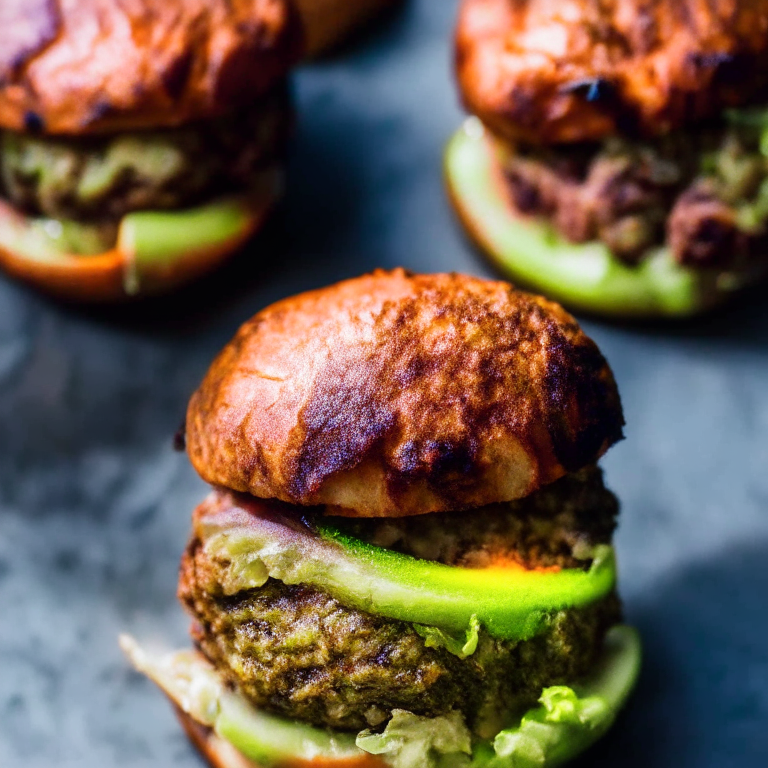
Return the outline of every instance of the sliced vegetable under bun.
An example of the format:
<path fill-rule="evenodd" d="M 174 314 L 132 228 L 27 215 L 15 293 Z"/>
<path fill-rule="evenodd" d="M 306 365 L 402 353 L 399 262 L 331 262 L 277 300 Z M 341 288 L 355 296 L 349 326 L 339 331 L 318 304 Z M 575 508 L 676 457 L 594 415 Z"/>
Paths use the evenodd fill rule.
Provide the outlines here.
<path fill-rule="evenodd" d="M 296 0 L 296 4 L 303 19 L 305 31 L 307 54 L 311 56 L 321 53 L 339 44 L 356 29 L 372 19 L 377 13 L 402 1 L 400 0 Z"/>
<path fill-rule="evenodd" d="M 289 0 L 147 0 L 119 3 L 112 0 L 4 0 L 0 12 L 0 127 L 19 131 L 59 134 L 101 133 L 175 125 L 219 115 L 249 103 L 281 78 L 301 54 L 302 38 L 299 20 Z"/>
<path fill-rule="evenodd" d="M 392 517 L 469 508 L 523 497 L 539 487 L 593 462 L 622 435 L 622 410 L 613 375 L 596 346 L 560 306 L 500 283 L 455 274 L 416 275 L 401 270 L 380 271 L 276 303 L 247 322 L 215 361 L 189 405 L 186 427 L 187 447 L 193 465 L 207 482 L 257 496 L 303 505 L 326 505 L 333 513 L 364 517 Z"/>
<path fill-rule="evenodd" d="M 261 225 L 273 208 L 282 191 L 282 172 L 275 169 L 264 174 L 258 193 L 245 197 L 224 198 L 195 208 L 176 211 L 136 212 L 125 216 L 120 225 L 115 246 L 104 253 L 93 255 L 72 254 L 58 249 L 44 231 L 45 221 L 34 222 L 0 200 L 0 267 L 13 276 L 57 297 L 69 300 L 94 303 L 111 302 L 161 293 L 193 280 L 210 271 L 236 251 Z M 57 222 L 48 219 L 48 225 L 58 226 Z"/>

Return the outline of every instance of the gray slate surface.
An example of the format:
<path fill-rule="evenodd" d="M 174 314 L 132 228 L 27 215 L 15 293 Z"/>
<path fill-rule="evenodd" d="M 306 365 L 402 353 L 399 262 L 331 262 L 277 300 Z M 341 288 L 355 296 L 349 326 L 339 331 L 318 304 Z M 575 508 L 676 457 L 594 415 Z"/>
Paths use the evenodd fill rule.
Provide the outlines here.
<path fill-rule="evenodd" d="M 229 269 L 174 299 L 120 311 L 86 311 L 60 306 L 0 278 L 0 767 L 7 768 L 199 766 L 163 699 L 149 683 L 129 671 L 115 644 L 120 630 L 171 644 L 185 642 L 186 621 L 174 599 L 176 565 L 186 537 L 190 511 L 206 490 L 183 456 L 170 448 L 186 402 L 213 356 L 244 319 L 278 297 L 380 266 L 406 265 L 420 271 L 456 270 L 490 275 L 462 240 L 447 209 L 439 175 L 441 147 L 461 118 L 449 76 L 449 36 L 455 2 L 420 0 L 362 44 L 327 62 L 305 69 L 296 80 L 301 113 L 290 192 L 284 211 L 265 236 Z M 766 768 L 768 755 L 768 308 L 761 293 L 722 314 L 674 330 L 585 324 L 614 367 L 623 393 L 628 423 L 627 438 L 605 461 L 609 482 L 624 501 L 618 542 L 627 612 L 645 635 L 646 663 L 636 698 L 611 735 L 585 758 L 581 765 L 656 768 Z"/>

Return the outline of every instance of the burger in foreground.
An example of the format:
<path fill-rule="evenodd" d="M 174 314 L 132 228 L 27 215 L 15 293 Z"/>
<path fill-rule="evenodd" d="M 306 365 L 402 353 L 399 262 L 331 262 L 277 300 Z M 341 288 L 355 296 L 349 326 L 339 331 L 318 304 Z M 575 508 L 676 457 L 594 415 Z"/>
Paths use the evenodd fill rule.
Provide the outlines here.
<path fill-rule="evenodd" d="M 304 24 L 307 52 L 310 56 L 320 54 L 342 43 L 349 35 L 362 26 L 373 20 L 376 15 L 399 4 L 403 0 L 295 0 Z"/>
<path fill-rule="evenodd" d="M 768 262 L 768 2 L 654 0 L 642 3 L 626 0 L 600 4 L 574 0 L 555 3 L 544 0 L 463 0 L 458 21 L 456 63 L 461 96 L 473 116 L 448 145 L 445 170 L 451 198 L 469 233 L 504 271 L 569 305 L 607 316 L 686 316 L 705 310 L 766 275 Z"/>
<path fill-rule="evenodd" d="M 194 512 L 192 537 L 182 562 L 178 595 L 192 616 L 195 651 L 153 655 L 125 636 L 121 642 L 134 663 L 168 693 L 192 739 L 218 768 L 307 765 L 424 768 L 431 766 L 550 766 L 581 752 L 608 728 L 633 687 L 639 664 L 639 641 L 633 629 L 622 625 L 611 539 L 618 507 L 594 462 L 622 435 L 622 411 L 614 379 L 598 349 L 560 307 L 501 283 L 454 275 L 413 276 L 401 270 L 376 273 L 276 303 L 246 323 L 214 363 L 188 407 L 186 445 L 195 468 L 216 489 Z"/>
<path fill-rule="evenodd" d="M 11 0 L 3 4 L 0 69 L 0 265 L 12 274 L 49 292 L 73 299 L 99 301 L 165 290 L 207 271 L 242 244 L 260 224 L 282 191 L 282 150 L 290 123 L 284 74 L 301 53 L 301 28 L 288 0 L 142 0 L 131 4 L 97 1 L 50 3 L 40 0 Z"/>

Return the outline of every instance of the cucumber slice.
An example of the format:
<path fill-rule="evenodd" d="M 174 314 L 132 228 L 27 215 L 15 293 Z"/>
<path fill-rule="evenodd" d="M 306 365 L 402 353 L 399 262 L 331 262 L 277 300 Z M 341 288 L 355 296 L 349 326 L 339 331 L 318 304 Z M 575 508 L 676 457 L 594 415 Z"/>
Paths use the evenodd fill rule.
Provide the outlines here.
<path fill-rule="evenodd" d="M 216 733 L 229 742 L 246 757 L 264 765 L 274 765 L 302 761 L 331 761 L 341 763 L 359 761 L 365 757 L 365 753 L 355 745 L 355 735 L 344 733 L 336 733 L 268 714 L 256 709 L 236 693 L 228 692 L 221 697 L 219 715 L 215 724 Z"/>

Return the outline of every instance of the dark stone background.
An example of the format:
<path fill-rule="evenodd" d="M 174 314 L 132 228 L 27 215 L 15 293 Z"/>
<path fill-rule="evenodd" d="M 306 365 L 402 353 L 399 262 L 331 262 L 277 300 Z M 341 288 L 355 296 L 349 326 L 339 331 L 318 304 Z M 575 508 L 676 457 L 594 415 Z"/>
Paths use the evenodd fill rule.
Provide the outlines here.
<path fill-rule="evenodd" d="M 184 642 L 186 621 L 174 598 L 176 569 L 192 509 L 206 489 L 171 443 L 188 399 L 215 353 L 245 319 L 272 300 L 380 266 L 492 274 L 463 241 L 447 208 L 439 176 L 442 146 L 461 118 L 449 74 L 450 34 L 456 2 L 420 0 L 334 59 L 305 68 L 295 79 L 300 118 L 287 203 L 269 231 L 224 271 L 174 298 L 120 310 L 84 310 L 61 306 L 0 278 L 0 767 L 198 766 L 165 701 L 149 683 L 130 672 L 115 643 L 121 629 L 169 644 Z M 610 735 L 584 759 L 582 765 L 634 768 L 766 768 L 768 755 L 768 310 L 763 294 L 754 293 L 729 310 L 696 323 L 670 328 L 586 324 L 615 369 L 627 408 L 627 439 L 605 459 L 608 481 L 624 501 L 618 543 L 627 613 L 643 632 L 647 658 L 636 698 Z"/>

